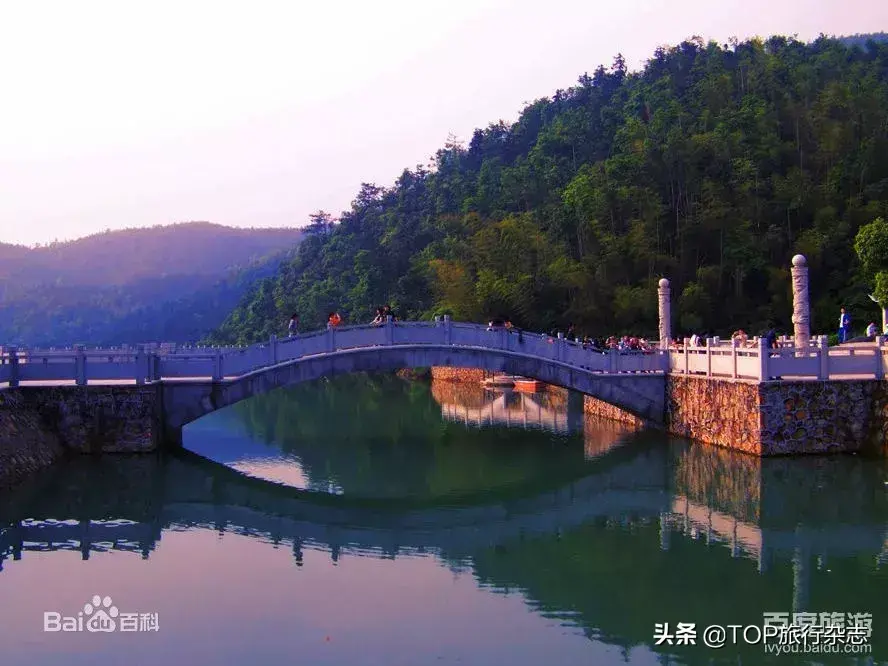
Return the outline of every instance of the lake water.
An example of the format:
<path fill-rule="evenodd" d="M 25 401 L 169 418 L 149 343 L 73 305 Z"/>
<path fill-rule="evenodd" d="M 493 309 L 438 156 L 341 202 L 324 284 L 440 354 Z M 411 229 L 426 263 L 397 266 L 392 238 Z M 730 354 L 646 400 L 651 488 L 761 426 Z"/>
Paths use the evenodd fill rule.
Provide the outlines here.
<path fill-rule="evenodd" d="M 851 457 L 764 461 L 581 417 L 576 399 L 563 393 L 491 393 L 473 385 L 409 382 L 396 377 L 358 375 L 281 390 L 222 410 L 186 427 L 183 455 L 77 459 L 60 464 L 0 498 L 0 665 L 167 664 L 493 665 L 881 663 L 888 659 L 888 472 L 885 461 Z M 871 613 L 871 655 L 765 655 L 762 645 L 705 647 L 701 635 L 706 625 L 761 625 L 764 612 Z M 696 623 L 696 645 L 655 644 L 655 624 Z M 112 618 L 115 632 L 44 632 L 44 613 L 61 623 Z"/>

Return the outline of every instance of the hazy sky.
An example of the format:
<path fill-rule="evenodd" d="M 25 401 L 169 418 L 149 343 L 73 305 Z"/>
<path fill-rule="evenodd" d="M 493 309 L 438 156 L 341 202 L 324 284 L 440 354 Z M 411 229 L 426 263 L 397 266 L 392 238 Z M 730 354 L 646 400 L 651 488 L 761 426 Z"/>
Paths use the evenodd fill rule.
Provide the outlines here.
<path fill-rule="evenodd" d="M 499 119 L 514 121 L 524 103 L 574 84 L 577 76 L 623 53 L 632 69 L 640 67 L 657 45 L 675 43 L 695 34 L 725 42 L 730 36 L 797 34 L 800 38 L 888 30 L 888 3 L 883 0 L 491 0 L 316 2 L 125 2 L 0 0 L 0 241 L 29 244 L 74 238 L 110 228 L 202 219 L 237 226 L 300 226 L 318 207 L 337 213 L 348 206 L 363 181 L 389 186 L 403 168 L 426 162 L 451 132 L 466 140 L 474 129 Z"/>

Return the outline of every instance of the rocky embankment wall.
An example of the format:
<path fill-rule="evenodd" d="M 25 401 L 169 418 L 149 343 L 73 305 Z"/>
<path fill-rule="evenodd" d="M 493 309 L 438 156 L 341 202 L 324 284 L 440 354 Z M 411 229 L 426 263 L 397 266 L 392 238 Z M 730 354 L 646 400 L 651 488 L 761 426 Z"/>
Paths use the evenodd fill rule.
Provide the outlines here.
<path fill-rule="evenodd" d="M 65 386 L 61 387 L 24 387 L 3 389 L 0 393 L 0 485 L 10 485 L 57 460 L 66 453 L 142 453 L 156 450 L 159 444 L 160 406 L 159 388 L 138 386 Z"/>
<path fill-rule="evenodd" d="M 759 456 L 853 452 L 883 448 L 888 440 L 888 383 L 879 380 L 834 381 L 761 382 L 675 375 L 667 378 L 666 411 L 663 424 L 651 423 L 605 402 L 585 395 L 584 412 L 638 426 L 664 426 L 670 434 Z"/>
<path fill-rule="evenodd" d="M 0 391 L 0 487 L 7 487 L 17 483 L 27 476 L 51 464 L 63 455 L 64 449 L 59 440 L 58 436 L 45 426 L 39 414 L 23 404 L 22 397 L 15 390 Z"/>
<path fill-rule="evenodd" d="M 584 396 L 584 413 L 593 417 L 607 419 L 626 424 L 636 428 L 643 427 L 647 425 L 659 425 L 657 424 L 649 424 L 645 420 L 630 413 L 611 404 L 588 395 Z"/>
<path fill-rule="evenodd" d="M 816 453 L 853 452 L 882 447 L 888 435 L 888 383 L 874 380 L 844 381 L 749 382 L 734 380 L 673 376 L 667 382 L 667 428 L 675 434 L 761 456 Z"/>
<path fill-rule="evenodd" d="M 438 366 L 431 368 L 431 378 L 438 381 L 469 382 L 480 382 L 486 378 L 495 374 L 485 370 L 472 368 L 464 368 L 442 367 Z"/>

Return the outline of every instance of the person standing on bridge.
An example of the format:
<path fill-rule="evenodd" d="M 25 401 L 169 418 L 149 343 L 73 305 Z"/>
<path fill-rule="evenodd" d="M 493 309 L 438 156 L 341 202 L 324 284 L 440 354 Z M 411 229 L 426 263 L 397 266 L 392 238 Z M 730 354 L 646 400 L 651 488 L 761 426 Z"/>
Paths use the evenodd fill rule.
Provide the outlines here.
<path fill-rule="evenodd" d="M 571 321 L 568 325 L 567 330 L 564 337 L 568 340 L 573 341 L 577 341 L 577 336 L 574 324 Z"/>
<path fill-rule="evenodd" d="M 335 327 L 339 326 L 341 324 L 342 320 L 341 316 L 337 312 L 333 311 L 328 316 L 328 325 Z"/>
<path fill-rule="evenodd" d="M 293 313 L 288 323 L 288 333 L 289 337 L 294 337 L 298 335 L 299 319 L 297 313 Z"/>
<path fill-rule="evenodd" d="M 839 344 L 846 342 L 850 337 L 850 333 L 851 319 L 849 314 L 847 314 L 843 306 L 840 310 L 840 314 L 838 334 L 838 340 Z"/>
<path fill-rule="evenodd" d="M 392 322 L 399 321 L 399 318 L 394 311 L 391 306 L 387 304 L 387 305 L 383 306 L 384 321 L 387 321 L 387 317 L 392 316 Z"/>
<path fill-rule="evenodd" d="M 516 332 L 518 337 L 518 341 L 521 345 L 524 342 L 522 329 L 514 327 L 510 317 L 506 316 L 504 322 L 504 326 L 509 334 Z"/>

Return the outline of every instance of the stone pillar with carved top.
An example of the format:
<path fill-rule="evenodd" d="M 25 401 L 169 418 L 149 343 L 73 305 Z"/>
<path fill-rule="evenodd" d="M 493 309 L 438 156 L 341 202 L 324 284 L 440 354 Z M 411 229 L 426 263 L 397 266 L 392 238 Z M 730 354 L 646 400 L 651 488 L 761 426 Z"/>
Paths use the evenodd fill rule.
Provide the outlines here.
<path fill-rule="evenodd" d="M 801 254 L 793 256 L 792 265 L 793 310 L 792 321 L 794 328 L 794 346 L 797 350 L 807 348 L 810 338 L 810 311 L 808 277 L 808 269 L 805 257 Z"/>
<path fill-rule="evenodd" d="M 659 329 L 660 347 L 667 350 L 671 342 L 671 291 L 669 279 L 664 278 L 659 281 L 658 290 Z"/>

